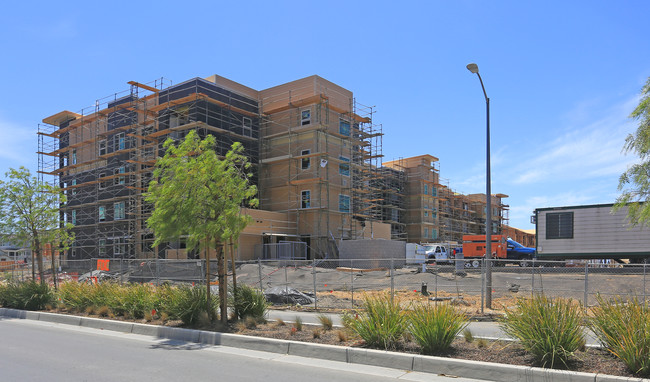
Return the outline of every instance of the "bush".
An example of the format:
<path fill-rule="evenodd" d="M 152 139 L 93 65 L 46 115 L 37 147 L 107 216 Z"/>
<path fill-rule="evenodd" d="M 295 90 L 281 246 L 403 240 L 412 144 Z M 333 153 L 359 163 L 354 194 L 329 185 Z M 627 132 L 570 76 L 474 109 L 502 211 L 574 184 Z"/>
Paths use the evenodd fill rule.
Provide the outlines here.
<path fill-rule="evenodd" d="M 168 313 L 171 319 L 181 319 L 185 325 L 195 325 L 199 322 L 202 313 L 209 311 L 210 317 L 215 317 L 217 308 L 219 305 L 219 298 L 211 293 L 210 303 L 206 310 L 207 291 L 206 287 L 200 286 L 181 286 L 181 287 L 169 289 L 170 294 L 167 298 L 163 310 Z"/>
<path fill-rule="evenodd" d="M 459 333 L 465 329 L 468 323 L 465 315 L 457 310 L 450 304 L 442 304 L 437 306 L 421 305 L 415 307 L 413 311 L 409 312 L 408 319 L 409 330 L 415 340 L 422 349 L 423 354 L 435 354 L 443 352 L 449 349 L 453 341 Z"/>
<path fill-rule="evenodd" d="M 264 320 L 267 312 L 268 304 L 263 293 L 247 285 L 240 285 L 231 292 L 232 305 L 234 306 L 238 316 L 237 318 L 243 319 L 247 317 L 252 317 L 259 321 Z"/>
<path fill-rule="evenodd" d="M 331 317 L 323 314 L 318 314 L 317 318 L 321 324 L 321 325 L 325 331 L 331 330 L 333 327 L 333 321 Z"/>
<path fill-rule="evenodd" d="M 369 346 L 382 348 L 387 350 L 396 348 L 398 342 L 406 330 L 406 317 L 398 303 L 391 302 L 390 296 L 384 295 L 377 297 L 366 297 L 364 303 L 365 312 L 360 315 L 356 318 L 347 322 L 351 329 L 361 337 Z"/>
<path fill-rule="evenodd" d="M 138 319 L 140 319 L 144 317 L 145 312 L 149 312 L 155 307 L 155 288 L 147 284 L 131 284 L 126 286 L 123 294 L 121 294 L 121 305 L 124 311 L 131 317 Z"/>
<path fill-rule="evenodd" d="M 599 306 L 593 309 L 593 317 L 589 322 L 590 327 L 602 344 L 616 357 L 622 360 L 631 372 L 640 376 L 650 376 L 650 310 L 647 305 L 639 302 L 637 298 L 625 301 L 620 298 L 605 300 L 598 295 Z"/>
<path fill-rule="evenodd" d="M 11 283 L 0 287 L 0 304 L 5 307 L 10 308 L 30 310 L 41 310 L 54 301 L 54 295 L 48 285 L 31 281 L 22 283 Z"/>
<path fill-rule="evenodd" d="M 93 305 L 93 299 L 92 297 L 95 291 L 96 286 L 91 284 L 81 283 L 74 281 L 60 283 L 57 293 L 59 304 L 68 309 L 78 312 L 83 312 L 88 307 Z"/>
<path fill-rule="evenodd" d="M 569 299 L 551 299 L 539 294 L 531 299 L 520 299 L 512 311 L 507 309 L 500 325 L 504 332 L 519 340 L 524 348 L 533 355 L 542 367 L 555 367 L 559 364 L 566 367 L 575 351 L 584 347 L 585 341 L 583 331 L 583 316 L 581 307 Z"/>

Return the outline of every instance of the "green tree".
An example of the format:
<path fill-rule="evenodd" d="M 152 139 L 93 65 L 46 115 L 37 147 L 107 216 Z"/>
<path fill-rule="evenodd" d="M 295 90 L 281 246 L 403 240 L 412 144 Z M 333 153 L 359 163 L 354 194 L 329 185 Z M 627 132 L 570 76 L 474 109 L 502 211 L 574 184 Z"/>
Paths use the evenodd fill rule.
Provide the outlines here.
<path fill-rule="evenodd" d="M 638 105 L 631 114 L 630 118 L 638 121 L 639 125 L 635 133 L 629 135 L 626 139 L 623 151 L 627 153 L 632 152 L 636 153 L 640 159 L 640 163 L 635 164 L 628 168 L 627 171 L 620 176 L 618 189 L 623 192 L 617 199 L 613 211 L 616 211 L 624 206 L 628 206 L 628 217 L 633 225 L 639 224 L 644 225 L 650 222 L 650 203 L 644 203 L 650 199 L 650 77 L 643 87 L 641 99 Z"/>
<path fill-rule="evenodd" d="M 66 201 L 65 196 L 59 188 L 46 184 L 31 176 L 30 171 L 23 167 L 17 170 L 11 169 L 5 174 L 6 180 L 0 182 L 0 233 L 5 240 L 9 240 L 18 245 L 30 247 L 35 256 L 41 283 L 45 283 L 43 257 L 43 249 L 45 244 L 50 244 L 53 252 L 57 249 L 67 249 L 74 238 L 69 231 L 72 225 L 60 221 L 59 206 Z"/>
<path fill-rule="evenodd" d="M 229 241 L 236 242 L 241 232 L 250 221 L 250 216 L 241 213 L 241 206 L 245 204 L 252 207 L 258 206 L 257 188 L 250 184 L 250 169 L 251 165 L 243 154 L 243 146 L 239 143 L 235 143 L 223 159 L 214 152 L 215 138 L 209 135 L 202 141 L 195 131 L 191 131 L 182 142 L 177 145 L 170 138 L 164 143 L 165 155 L 157 160 L 154 172 L 154 180 L 150 183 L 146 200 L 154 206 L 153 212 L 147 223 L 156 235 L 154 246 L 183 237 L 187 242 L 187 249 L 198 249 L 204 252 L 207 260 L 210 249 L 214 249 L 217 257 L 221 321 L 227 323 L 227 293 L 226 264 L 224 246 Z M 206 306 L 209 306 L 210 277 L 207 276 L 208 290 Z M 205 261 L 208 265 L 206 271 L 209 276 L 209 261 Z"/>

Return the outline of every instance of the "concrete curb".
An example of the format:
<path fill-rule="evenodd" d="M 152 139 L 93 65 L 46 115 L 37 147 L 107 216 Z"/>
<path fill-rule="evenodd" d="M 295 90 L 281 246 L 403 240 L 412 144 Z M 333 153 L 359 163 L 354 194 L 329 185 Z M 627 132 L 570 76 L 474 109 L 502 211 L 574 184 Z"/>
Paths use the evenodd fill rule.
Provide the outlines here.
<path fill-rule="evenodd" d="M 503 382 L 525 381 L 530 382 L 544 382 L 555 380 L 574 382 L 650 382 L 650 379 L 619 377 L 615 376 L 557 370 L 438 357 L 400 353 L 370 349 L 337 346 L 241 335 L 132 323 L 103 319 L 82 317 L 52 313 L 25 311 L 7 308 L 0 308 L 0 317 L 26 319 L 126 333 L 145 335 L 165 339 L 219 346 L 224 346 L 342 362 L 375 366 L 435 374 L 442 374 L 460 377 Z"/>

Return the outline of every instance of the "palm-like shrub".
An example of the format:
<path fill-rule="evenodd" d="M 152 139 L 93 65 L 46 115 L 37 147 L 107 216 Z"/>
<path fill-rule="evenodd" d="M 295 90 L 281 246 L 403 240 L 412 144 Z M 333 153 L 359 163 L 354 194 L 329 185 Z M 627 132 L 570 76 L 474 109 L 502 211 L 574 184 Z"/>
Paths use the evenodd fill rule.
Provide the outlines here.
<path fill-rule="evenodd" d="M 409 330 L 414 339 L 420 346 L 424 354 L 435 354 L 443 352 L 449 349 L 453 341 L 459 333 L 465 329 L 468 324 L 466 316 L 448 303 L 435 306 L 425 305 L 416 306 L 408 315 L 408 324 Z"/>
<path fill-rule="evenodd" d="M 232 301 L 231 305 L 235 308 L 238 318 L 242 319 L 247 317 L 251 317 L 259 321 L 264 319 L 269 305 L 263 293 L 247 285 L 240 285 L 231 290 L 231 297 Z"/>
<path fill-rule="evenodd" d="M 193 325 L 197 324 L 202 314 L 208 311 L 211 317 L 216 317 L 216 310 L 219 305 L 219 298 L 213 294 L 210 295 L 210 303 L 206 310 L 207 292 L 206 287 L 200 286 L 182 286 L 177 288 L 170 288 L 171 294 L 168 298 L 163 309 L 168 314 L 171 319 L 181 319 L 185 325 Z"/>
<path fill-rule="evenodd" d="M 384 349 L 394 349 L 404 333 L 407 327 L 406 316 L 399 304 L 391 301 L 389 295 L 384 295 L 376 297 L 366 296 L 364 303 L 365 311 L 356 318 L 346 322 L 354 332 L 356 332 L 370 347 L 378 347 Z"/>
<path fill-rule="evenodd" d="M 583 347 L 585 343 L 583 331 L 583 315 L 581 307 L 571 300 L 547 298 L 541 294 L 530 299 L 520 299 L 513 310 L 507 309 L 505 315 L 500 324 L 504 332 L 518 339 L 526 351 L 530 352 L 543 367 L 555 367 L 560 366 L 567 367 L 575 351 Z"/>
<path fill-rule="evenodd" d="M 599 305 L 593 309 L 593 317 L 589 320 L 590 327 L 602 344 L 615 356 L 623 361 L 631 372 L 640 376 L 650 376 L 650 309 L 647 304 L 640 303 L 637 298 L 626 300 L 619 298 L 605 300 L 600 296 L 598 296 Z"/>

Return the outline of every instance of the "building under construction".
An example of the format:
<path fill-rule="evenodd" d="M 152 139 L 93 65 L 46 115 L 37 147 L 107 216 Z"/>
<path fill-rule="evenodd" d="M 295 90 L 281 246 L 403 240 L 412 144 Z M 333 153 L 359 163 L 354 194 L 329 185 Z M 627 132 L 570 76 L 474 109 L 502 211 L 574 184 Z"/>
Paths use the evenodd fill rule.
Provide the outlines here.
<path fill-rule="evenodd" d="M 67 202 L 61 207 L 61 220 L 74 224 L 75 242 L 69 252 L 69 258 L 112 257 L 137 258 L 187 256 L 183 241 L 156 248 L 151 247 L 155 237 L 145 224 L 152 208 L 144 200 L 156 158 L 164 154 L 161 144 L 170 138 L 180 142 L 191 129 L 203 137 L 209 134 L 216 136 L 216 152 L 222 156 L 236 140 L 241 142 L 250 161 L 255 165 L 253 181 L 260 189 L 260 211 L 249 211 L 255 220 L 240 242 L 240 258 L 250 258 L 255 244 L 283 241 L 300 241 L 307 244 L 309 258 L 336 256 L 336 240 L 367 237 L 390 237 L 388 225 L 379 223 L 378 190 L 367 185 L 376 177 L 381 164 L 381 127 L 372 123 L 372 108 L 357 104 L 351 92 L 316 75 L 261 91 L 252 89 L 216 75 L 205 79 L 197 78 L 174 85 L 163 79 L 146 84 L 131 81 L 129 90 L 96 101 L 94 106 L 75 112 L 63 111 L 44 119 L 39 128 L 39 174 L 48 181 L 58 184 L 67 195 Z"/>
<path fill-rule="evenodd" d="M 154 238 L 146 223 L 152 208 L 144 199 L 156 159 L 164 154 L 162 145 L 167 139 L 182 140 L 191 129 L 203 137 L 209 134 L 216 138 L 216 152 L 223 156 L 234 142 L 241 142 L 254 168 L 253 182 L 259 187 L 260 210 L 246 210 L 254 219 L 243 233 L 238 244 L 238 259 L 265 257 L 258 248 L 283 242 L 302 243 L 302 258 L 337 257 L 339 240 L 368 238 L 423 242 L 460 240 L 463 233 L 485 233 L 485 195 L 458 195 L 440 184 L 436 157 L 425 155 L 382 163 L 382 126 L 373 122 L 373 108 L 359 104 L 350 91 L 315 75 L 259 91 L 214 74 L 207 78 L 196 78 L 177 84 L 161 79 L 145 84 L 131 81 L 127 90 L 96 101 L 93 106 L 77 112 L 63 111 L 46 118 L 39 127 L 39 173 L 43 180 L 59 185 L 67 195 L 67 201 L 61 208 L 61 219 L 74 225 L 75 242 L 67 254 L 70 259 L 103 257 L 118 258 L 190 258 L 196 255 L 187 252 L 183 241 L 152 248 Z M 501 204 L 501 194 L 494 199 L 495 234 L 507 219 L 507 206 Z"/>

